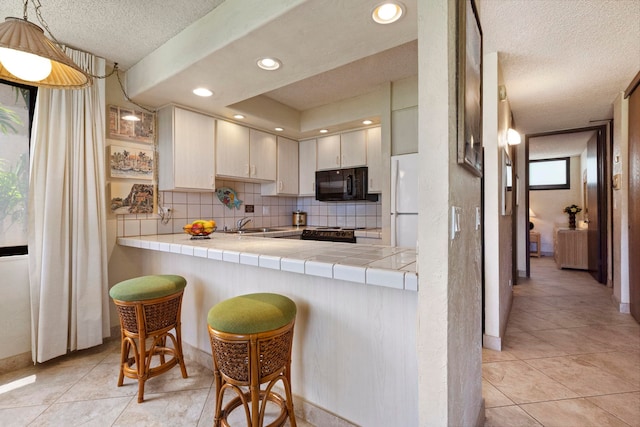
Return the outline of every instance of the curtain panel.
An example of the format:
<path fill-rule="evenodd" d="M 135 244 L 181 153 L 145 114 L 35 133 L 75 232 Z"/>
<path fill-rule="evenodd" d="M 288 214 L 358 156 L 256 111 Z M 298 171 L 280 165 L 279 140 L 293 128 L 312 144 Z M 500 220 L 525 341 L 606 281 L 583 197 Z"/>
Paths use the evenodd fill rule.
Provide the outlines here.
<path fill-rule="evenodd" d="M 88 348 L 102 343 L 104 337 L 109 336 L 109 308 L 107 272 L 105 185 L 105 79 L 95 79 L 93 86 L 79 90 L 59 90 L 40 88 L 38 92 L 31 141 L 31 167 L 29 201 L 29 229 L 28 238 L 32 328 L 32 354 L 34 362 L 43 362 L 71 351 Z M 105 61 L 90 54 L 67 48 L 66 52 L 78 64 L 91 74 L 104 75 Z"/>

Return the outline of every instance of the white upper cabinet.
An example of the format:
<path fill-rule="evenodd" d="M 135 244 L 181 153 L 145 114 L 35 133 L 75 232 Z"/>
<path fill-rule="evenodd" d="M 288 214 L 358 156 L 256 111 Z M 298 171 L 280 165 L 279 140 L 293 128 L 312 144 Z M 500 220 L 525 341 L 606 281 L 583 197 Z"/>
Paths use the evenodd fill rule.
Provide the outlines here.
<path fill-rule="evenodd" d="M 276 136 L 262 131 L 250 129 L 250 148 L 249 152 L 250 168 L 250 178 L 262 181 L 275 181 L 277 176 L 277 147 Z"/>
<path fill-rule="evenodd" d="M 320 170 L 361 166 L 367 165 L 366 144 L 366 137 L 365 130 L 359 130 L 357 131 L 349 132 L 338 135 L 334 135 L 323 137 L 317 139 L 317 169 Z"/>
<path fill-rule="evenodd" d="M 158 171 L 158 187 L 160 191 L 178 190 L 185 191 L 215 191 L 215 153 L 214 148 L 215 118 L 173 106 L 168 106 L 158 111 L 158 148 L 159 152 Z"/>
<path fill-rule="evenodd" d="M 341 147 L 341 167 L 344 168 L 348 167 L 365 166 L 367 165 L 367 156 L 366 133 L 364 129 L 345 133 L 340 135 L 341 141 L 340 145 Z"/>
<path fill-rule="evenodd" d="M 370 128 L 366 130 L 367 154 L 368 177 L 369 177 L 368 189 L 369 193 L 382 193 L 382 155 L 381 150 L 382 146 L 381 141 L 381 127 L 376 127 L 374 128 Z"/>
<path fill-rule="evenodd" d="M 332 135 L 318 138 L 316 143 L 317 147 L 317 170 L 340 168 L 341 162 L 340 135 Z"/>
<path fill-rule="evenodd" d="M 316 139 L 312 139 L 310 140 L 304 140 L 299 142 L 299 196 L 315 196 L 315 182 L 316 160 Z"/>
<path fill-rule="evenodd" d="M 290 139 L 278 136 L 277 139 L 277 177 L 275 182 L 263 183 L 261 186 L 261 195 L 290 195 L 294 196 L 298 194 L 298 158 L 299 154 L 298 149 L 298 142 Z"/>
<path fill-rule="evenodd" d="M 249 178 L 250 167 L 249 154 L 249 129 L 243 126 L 234 123 L 218 120 L 216 126 L 216 175 L 223 177 Z"/>
<path fill-rule="evenodd" d="M 234 123 L 219 120 L 216 127 L 216 172 L 219 177 L 245 180 L 250 181 L 276 181 L 276 139 L 275 135 L 245 127 Z"/>

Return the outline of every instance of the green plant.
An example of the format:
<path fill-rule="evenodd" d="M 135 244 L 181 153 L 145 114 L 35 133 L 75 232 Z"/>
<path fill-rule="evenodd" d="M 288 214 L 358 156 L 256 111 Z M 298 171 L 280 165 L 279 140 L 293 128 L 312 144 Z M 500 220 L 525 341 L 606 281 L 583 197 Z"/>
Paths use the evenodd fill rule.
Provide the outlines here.
<path fill-rule="evenodd" d="M 0 159 L 0 226 L 2 226 L 6 218 L 11 218 L 11 222 L 10 226 L 18 222 L 22 222 L 26 214 L 26 200 L 28 192 L 28 154 L 24 152 L 14 166 L 8 165 L 5 159 Z M 6 134 L 19 132 L 16 127 L 22 125 L 20 117 L 12 110 L 7 107 L 0 105 L 0 133 Z M 16 101 L 20 92 L 24 98 L 24 91 L 16 92 Z"/>
<path fill-rule="evenodd" d="M 0 132 L 4 134 L 8 134 L 10 132 L 17 133 L 17 130 L 14 125 L 22 125 L 22 122 L 19 116 L 12 110 L 4 106 L 0 105 Z"/>
<path fill-rule="evenodd" d="M 6 218 L 11 218 L 12 224 L 23 220 L 26 213 L 26 195 L 28 191 L 28 179 L 27 181 L 28 166 L 27 155 L 24 153 L 14 167 L 6 167 L 6 161 L 0 160 L 0 224 L 2 224 Z"/>

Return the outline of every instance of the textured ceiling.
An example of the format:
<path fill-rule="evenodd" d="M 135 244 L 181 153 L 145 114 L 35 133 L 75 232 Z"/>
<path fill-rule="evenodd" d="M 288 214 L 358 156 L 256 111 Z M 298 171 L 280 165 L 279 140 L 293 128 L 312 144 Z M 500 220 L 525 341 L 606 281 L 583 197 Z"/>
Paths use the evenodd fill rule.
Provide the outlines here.
<path fill-rule="evenodd" d="M 566 134 L 560 134 L 529 138 L 529 159 L 543 159 L 563 157 L 580 156 L 587 147 L 587 143 L 596 131 L 588 131 L 586 132 L 577 132 Z"/>
<path fill-rule="evenodd" d="M 640 68 L 640 0 L 479 0 L 481 22 L 484 30 L 484 52 L 499 52 L 503 74 L 516 124 L 522 133 L 539 133 L 547 131 L 585 127 L 590 125 L 589 121 L 612 118 L 612 103 L 618 93 L 627 87 Z"/>
<path fill-rule="evenodd" d="M 59 42 L 91 52 L 110 61 L 118 63 L 121 69 L 127 69 L 181 31 L 193 22 L 224 2 L 224 0 L 208 0 L 186 1 L 164 0 L 142 1 L 118 0 L 41 0 L 41 14 L 53 34 Z M 19 0 L 1 0 L 0 5 L 0 20 L 9 16 L 23 18 L 23 2 Z M 28 19 L 38 24 L 32 0 L 29 0 Z"/>
<path fill-rule="evenodd" d="M 477 0 L 483 30 L 485 53 L 499 51 L 503 75 L 518 130 L 528 134 L 590 126 L 590 121 L 612 117 L 611 105 L 617 94 L 625 89 L 640 68 L 640 0 Z M 244 80 L 255 86 L 232 102 L 248 99 L 262 93 L 299 111 L 366 92 L 381 81 L 398 79 L 416 72 L 416 45 L 403 35 L 404 41 L 381 49 L 362 37 L 363 31 L 370 31 L 370 23 L 364 18 L 376 0 L 278 0 L 277 4 L 291 7 L 291 13 L 283 13 L 235 42 L 232 50 L 221 50 L 217 60 L 215 51 L 207 60 L 206 64 L 236 61 L 241 54 L 252 54 L 255 46 L 278 46 L 285 36 L 295 41 L 285 54 L 305 58 L 307 46 L 316 46 L 326 34 L 318 30 L 337 21 L 343 40 L 364 40 L 355 45 L 346 41 L 315 51 L 320 59 L 327 61 L 325 65 L 315 60 L 297 63 L 295 73 L 277 82 L 259 82 L 235 65 L 226 71 L 223 89 L 242 86 Z M 254 3 L 260 5 L 257 0 L 233 0 L 233 6 L 220 0 L 147 1 L 101 0 L 47 0 L 42 2 L 42 13 L 53 33 L 60 41 L 102 56 L 126 69 L 136 64 L 193 22 L 224 5 L 240 9 Z M 212 86 L 218 78 L 205 70 L 176 70 L 187 82 L 168 79 L 157 86 L 163 97 L 206 111 L 207 105 L 186 98 L 184 93 L 194 76 L 209 77 Z M 416 0 L 405 0 L 408 12 L 402 25 L 383 29 L 392 37 L 397 30 L 406 31 L 406 24 L 417 21 Z M 22 2 L 18 0 L 1 0 L 0 16 L 22 16 Z M 326 3 L 346 14 L 325 15 L 318 8 Z M 35 22 L 35 16 L 30 6 L 29 17 Z M 362 16 L 354 15 L 358 10 L 364 11 Z"/>

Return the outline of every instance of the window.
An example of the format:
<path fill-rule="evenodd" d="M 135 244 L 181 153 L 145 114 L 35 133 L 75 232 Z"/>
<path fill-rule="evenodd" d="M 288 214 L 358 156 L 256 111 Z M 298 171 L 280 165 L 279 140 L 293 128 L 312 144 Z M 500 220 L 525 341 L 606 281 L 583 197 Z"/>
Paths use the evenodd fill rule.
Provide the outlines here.
<path fill-rule="evenodd" d="M 27 254 L 27 206 L 29 183 L 29 142 L 37 89 L 33 87 L 25 86 L 0 80 L 0 256 Z"/>
<path fill-rule="evenodd" d="M 570 157 L 565 158 L 530 160 L 529 165 L 529 190 L 547 190 L 570 189 Z"/>

